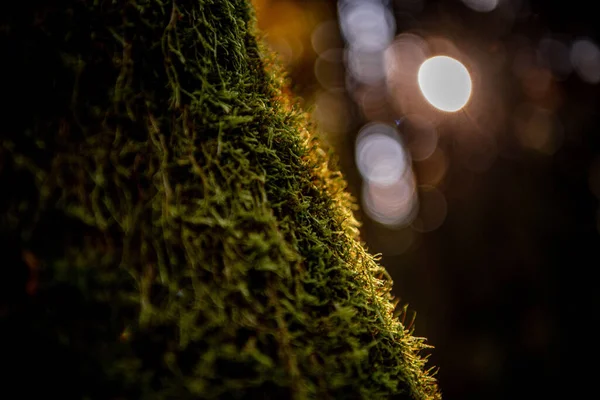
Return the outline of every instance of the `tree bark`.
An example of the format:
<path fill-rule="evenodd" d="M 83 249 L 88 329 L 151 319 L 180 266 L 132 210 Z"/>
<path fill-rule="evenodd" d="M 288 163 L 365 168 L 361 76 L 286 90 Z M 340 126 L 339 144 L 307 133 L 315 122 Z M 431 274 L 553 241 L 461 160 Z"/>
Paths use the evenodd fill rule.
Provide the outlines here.
<path fill-rule="evenodd" d="M 252 8 L 247 0 L 205 0 L 39 1 L 5 2 L 0 6 L 0 46 L 5 72 L 0 77 L 0 92 L 6 103 L 0 134 L 0 256 L 3 271 L 0 286 L 0 365 L 9 372 L 1 389 L 9 394 L 15 385 L 21 398 L 54 395 L 69 399 L 223 399 L 246 398 L 283 399 L 437 399 L 441 397 L 421 351 L 428 346 L 395 316 L 389 276 L 360 243 L 352 211 L 354 203 L 345 190 L 345 183 L 322 149 L 306 116 L 292 104 L 275 62 L 256 37 Z"/>

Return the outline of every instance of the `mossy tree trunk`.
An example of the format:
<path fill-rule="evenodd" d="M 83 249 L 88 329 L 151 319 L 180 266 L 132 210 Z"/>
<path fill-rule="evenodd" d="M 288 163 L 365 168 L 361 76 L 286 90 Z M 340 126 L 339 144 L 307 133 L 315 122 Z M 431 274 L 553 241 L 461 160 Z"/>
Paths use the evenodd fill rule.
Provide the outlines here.
<path fill-rule="evenodd" d="M 280 75 L 257 39 L 248 0 L 4 1 L 0 7 L 0 47 L 4 67 L 0 88 L 5 103 L 0 133 L 0 364 L 4 372 L 1 398 L 16 385 L 20 399 L 35 396 L 96 399 L 358 398 L 436 399 L 441 396 L 420 352 L 426 345 L 395 318 L 389 277 L 360 244 L 344 181 L 329 165 L 306 119 L 284 93 Z"/>

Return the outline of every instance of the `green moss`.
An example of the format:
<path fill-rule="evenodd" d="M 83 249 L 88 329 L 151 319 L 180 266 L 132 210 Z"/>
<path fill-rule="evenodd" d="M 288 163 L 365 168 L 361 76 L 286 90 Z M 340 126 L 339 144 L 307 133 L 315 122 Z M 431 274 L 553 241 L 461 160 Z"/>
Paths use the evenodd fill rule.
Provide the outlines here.
<path fill-rule="evenodd" d="M 355 205 L 345 190 L 345 182 L 317 140 L 307 117 L 293 106 L 274 60 L 256 39 L 253 13 L 247 0 L 105 1 L 23 1 L 0 7 L 0 46 L 5 62 L 0 91 L 8 102 L 0 130 L 0 255 L 4 269 L 0 291 L 1 365 L 10 367 L 6 382 L 24 378 L 32 384 L 18 387 L 22 396 L 58 394 L 64 398 L 109 399 L 125 398 L 166 399 L 204 398 L 437 399 L 441 396 L 420 352 L 427 346 L 395 317 L 389 275 L 359 243 L 357 224 L 351 213 Z"/>

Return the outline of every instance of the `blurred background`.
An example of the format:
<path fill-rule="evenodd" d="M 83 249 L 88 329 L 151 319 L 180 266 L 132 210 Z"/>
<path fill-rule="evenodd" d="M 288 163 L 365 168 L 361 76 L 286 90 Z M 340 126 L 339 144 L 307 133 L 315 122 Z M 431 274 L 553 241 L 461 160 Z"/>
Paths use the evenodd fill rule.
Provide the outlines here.
<path fill-rule="evenodd" d="M 598 97 L 600 93 L 600 29 L 594 9 L 595 2 L 527 0 L 254 0 L 261 30 L 288 69 L 292 89 L 313 116 L 327 142 L 333 147 L 354 196 L 360 203 L 361 238 L 372 253 L 378 253 L 394 280 L 394 294 L 417 313 L 415 335 L 426 336 L 433 347 L 431 363 L 439 367 L 438 378 L 445 399 L 594 398 L 600 356 L 595 331 L 600 305 L 595 272 L 600 265 L 600 142 Z M 435 56 L 451 56 L 468 75 L 468 85 L 451 75 L 452 64 L 429 69 L 429 77 L 423 63 Z M 427 88 L 444 88 L 441 96 L 457 107 L 436 103 Z"/>

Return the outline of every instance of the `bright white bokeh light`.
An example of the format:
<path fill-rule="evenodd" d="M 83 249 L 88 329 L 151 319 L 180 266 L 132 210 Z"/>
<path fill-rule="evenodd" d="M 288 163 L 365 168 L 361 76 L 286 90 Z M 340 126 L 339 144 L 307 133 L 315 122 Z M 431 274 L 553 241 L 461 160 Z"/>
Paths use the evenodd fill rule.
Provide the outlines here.
<path fill-rule="evenodd" d="M 480 12 L 489 12 L 494 10 L 498 6 L 499 0 L 462 0 L 465 5 L 475 11 Z"/>
<path fill-rule="evenodd" d="M 418 73 L 418 84 L 424 96 L 431 105 L 440 110 L 448 112 L 454 112 L 459 110 L 467 104 L 471 95 L 472 85 L 470 75 L 465 66 L 458 61 L 450 57 L 444 56 L 438 56 L 427 59 L 421 66 Z"/>
<path fill-rule="evenodd" d="M 368 181 L 381 185 L 389 185 L 393 184 L 399 180 L 405 172 L 408 166 L 407 154 L 400 141 L 394 128 L 388 125 L 377 123 L 373 123 L 364 127 L 357 138 L 356 145 L 356 158 L 357 166 L 363 178 Z"/>
<path fill-rule="evenodd" d="M 600 82 L 600 50 L 594 42 L 587 38 L 583 38 L 574 42 L 571 48 L 570 58 L 574 67 L 581 79 L 589 83 L 596 84 Z"/>
<path fill-rule="evenodd" d="M 344 37 L 351 48 L 366 52 L 373 52 L 382 51 L 387 47 L 394 37 L 396 27 L 394 18 L 388 7 L 381 3 L 372 1 L 358 1 L 354 2 L 341 2 L 338 7 L 341 29 Z"/>

